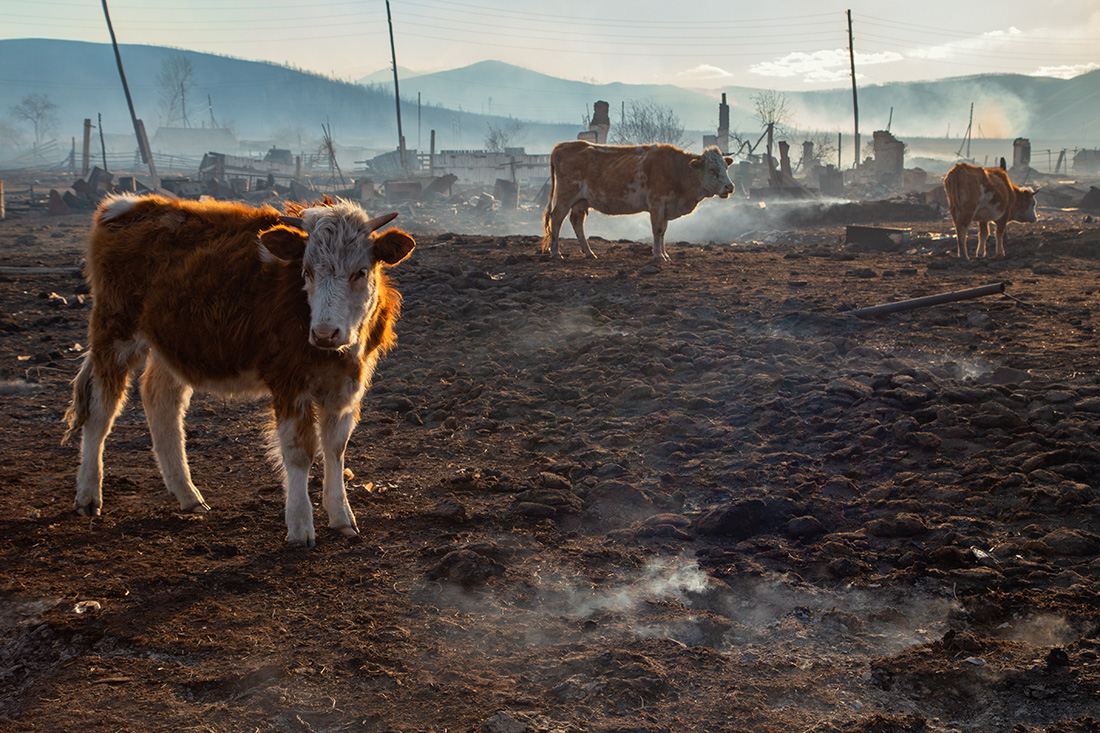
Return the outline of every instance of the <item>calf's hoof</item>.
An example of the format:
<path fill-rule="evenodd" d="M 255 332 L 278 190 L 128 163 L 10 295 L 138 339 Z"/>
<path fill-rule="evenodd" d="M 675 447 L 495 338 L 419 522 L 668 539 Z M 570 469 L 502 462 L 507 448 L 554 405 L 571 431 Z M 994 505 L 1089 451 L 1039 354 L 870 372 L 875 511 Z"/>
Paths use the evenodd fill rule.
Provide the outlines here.
<path fill-rule="evenodd" d="M 101 507 L 95 504 L 83 505 L 78 503 L 73 506 L 78 515 L 92 517 L 101 515 Z"/>
<path fill-rule="evenodd" d="M 194 513 L 196 514 L 210 512 L 210 507 L 203 501 L 188 507 L 181 507 L 181 513 Z"/>
<path fill-rule="evenodd" d="M 357 538 L 360 536 L 359 532 L 356 527 L 347 526 L 335 528 L 342 536 L 352 538 Z"/>

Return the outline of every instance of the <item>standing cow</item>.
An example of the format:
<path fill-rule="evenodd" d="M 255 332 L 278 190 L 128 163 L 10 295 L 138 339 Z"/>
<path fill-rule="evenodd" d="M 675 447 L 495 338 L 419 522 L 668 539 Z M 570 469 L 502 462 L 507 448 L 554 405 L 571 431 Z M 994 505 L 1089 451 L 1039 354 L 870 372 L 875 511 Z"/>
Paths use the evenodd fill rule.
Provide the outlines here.
<path fill-rule="evenodd" d="M 956 231 L 959 258 L 969 259 L 966 242 L 969 226 L 973 221 L 978 223 L 978 246 L 975 256 L 986 257 L 986 235 L 992 231 L 995 223 L 996 255 L 1005 256 L 1004 239 L 1008 222 L 1013 221 L 1033 223 L 1037 221 L 1034 189 L 1015 186 L 1002 168 L 984 168 L 964 163 L 957 163 L 945 176 L 944 185 L 948 206 Z"/>
<path fill-rule="evenodd" d="M 346 444 L 359 418 L 361 401 L 379 357 L 392 343 L 400 298 L 381 270 L 404 260 L 415 246 L 412 237 L 399 230 L 377 231 L 397 214 L 371 218 L 355 203 L 340 201 L 307 207 L 289 204 L 286 217 L 269 207 L 258 209 L 226 201 L 205 203 L 126 194 L 107 198 L 97 211 L 87 254 L 87 273 L 94 299 L 89 326 L 90 349 L 75 381 L 65 438 L 82 429 L 82 455 L 77 477 L 76 510 L 83 515 L 99 515 L 102 506 L 103 444 L 126 395 L 131 371 L 144 364 L 141 393 L 157 461 L 168 490 L 178 499 L 181 511 L 202 512 L 209 508 L 191 479 L 184 446 L 183 417 L 194 389 L 241 395 L 270 395 L 275 422 L 271 437 L 281 459 L 286 496 L 287 540 L 295 544 L 315 544 L 313 513 L 307 486 L 310 467 L 320 446 L 324 464 L 323 503 L 331 526 L 347 535 L 357 535 L 357 525 L 345 493 L 343 463 Z"/>
<path fill-rule="evenodd" d="M 559 231 L 567 214 L 586 257 L 595 257 L 584 234 L 584 220 L 590 208 L 608 215 L 622 215 L 649 212 L 653 231 L 653 256 L 655 260 L 670 260 L 663 241 L 668 221 L 692 213 L 701 200 L 716 195 L 724 199 L 735 191 L 727 172 L 733 158 L 724 157 L 716 146 L 707 147 L 701 155 L 693 155 L 668 144 L 628 146 L 596 145 L 577 140 L 557 144 L 550 155 L 551 188 L 550 197 L 543 219 L 543 251 L 549 250 L 552 257 L 559 258 Z"/>

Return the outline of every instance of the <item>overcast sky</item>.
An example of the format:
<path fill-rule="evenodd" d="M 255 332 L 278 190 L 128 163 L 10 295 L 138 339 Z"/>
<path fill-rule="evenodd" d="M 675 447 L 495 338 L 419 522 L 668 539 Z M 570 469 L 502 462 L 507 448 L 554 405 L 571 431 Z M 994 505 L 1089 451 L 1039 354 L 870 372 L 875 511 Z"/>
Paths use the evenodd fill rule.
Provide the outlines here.
<path fill-rule="evenodd" d="M 398 65 L 418 71 L 439 71 L 493 58 L 559 77 L 597 82 L 664 83 L 711 89 L 733 86 L 788 90 L 831 88 L 850 85 L 846 9 L 852 10 L 857 74 L 860 85 L 1000 72 L 1067 77 L 1100 67 L 1100 3 L 1095 0 L 845 0 L 778 0 L 774 2 L 639 0 L 391 0 Z M 159 45 L 285 64 L 352 81 L 391 64 L 385 0 L 108 0 L 118 42 Z M 53 38 L 108 43 L 110 39 L 98 0 L 0 0 L 0 38 Z"/>

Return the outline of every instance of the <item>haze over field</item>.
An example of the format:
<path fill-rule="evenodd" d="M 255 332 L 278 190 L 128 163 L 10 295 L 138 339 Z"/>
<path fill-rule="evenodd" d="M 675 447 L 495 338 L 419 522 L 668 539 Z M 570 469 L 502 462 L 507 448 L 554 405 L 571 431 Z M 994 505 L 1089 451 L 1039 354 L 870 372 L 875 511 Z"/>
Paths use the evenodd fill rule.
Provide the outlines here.
<path fill-rule="evenodd" d="M 408 147 L 425 151 L 435 130 L 438 149 L 479 149 L 492 126 L 516 125 L 513 143 L 541 153 L 583 129 L 596 99 L 610 102 L 613 126 L 623 106 L 635 100 L 672 107 L 685 128 L 684 147 L 699 149 L 703 134 L 716 131 L 719 93 L 729 96 L 731 131 L 754 141 L 761 131 L 753 100 L 763 90 L 782 90 L 790 101 L 789 129 L 850 136 L 853 127 L 846 11 L 851 6 L 862 136 L 886 127 L 902 138 L 962 136 L 974 103 L 973 139 L 1030 137 L 1036 150 L 1100 146 L 1100 10 L 1081 0 L 1045 4 L 980 2 L 959 7 L 941 2 L 884 9 L 877 3 L 784 3 L 784 15 L 703 1 L 670 8 L 651 3 L 564 3 L 553 10 L 526 2 L 426 0 L 392 3 L 395 44 L 400 67 L 404 131 Z M 110 8 L 137 110 L 152 135 L 158 126 L 228 126 L 240 139 L 304 150 L 319 138 L 322 125 L 331 126 L 338 144 L 356 147 L 355 157 L 394 149 L 397 137 L 385 5 L 329 1 L 309 4 L 238 2 L 172 4 L 158 1 Z M 63 144 L 81 131 L 82 120 L 103 114 L 104 132 L 124 142 L 131 126 L 100 5 L 0 0 L 5 12 L 0 51 L 0 147 L 14 148 L 34 142 L 32 131 L 9 112 L 26 95 L 42 94 L 57 106 L 48 137 Z M 194 68 L 187 117 L 165 115 L 158 78 L 166 63 L 183 58 Z"/>

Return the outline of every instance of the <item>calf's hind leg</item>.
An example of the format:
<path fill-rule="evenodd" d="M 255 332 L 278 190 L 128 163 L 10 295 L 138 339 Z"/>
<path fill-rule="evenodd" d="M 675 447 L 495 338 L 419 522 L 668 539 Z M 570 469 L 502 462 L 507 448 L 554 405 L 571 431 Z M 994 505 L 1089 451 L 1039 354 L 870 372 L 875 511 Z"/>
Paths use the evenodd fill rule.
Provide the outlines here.
<path fill-rule="evenodd" d="M 153 443 L 153 449 L 167 489 L 178 499 L 181 511 L 190 512 L 206 512 L 209 507 L 192 481 L 186 456 L 183 418 L 190 401 L 192 389 L 179 381 L 153 352 L 148 359 L 146 369 L 141 378 L 141 395 Z"/>
<path fill-rule="evenodd" d="M 124 348 L 118 348 L 115 343 L 92 347 L 73 383 L 73 400 L 65 415 L 68 425 L 63 442 L 76 432 L 81 431 L 81 460 L 77 475 L 77 490 L 73 508 L 80 514 L 86 516 L 98 516 L 101 512 L 102 502 L 103 451 L 105 441 L 123 404 L 129 382 L 129 370 L 145 352 L 131 344 Z"/>

